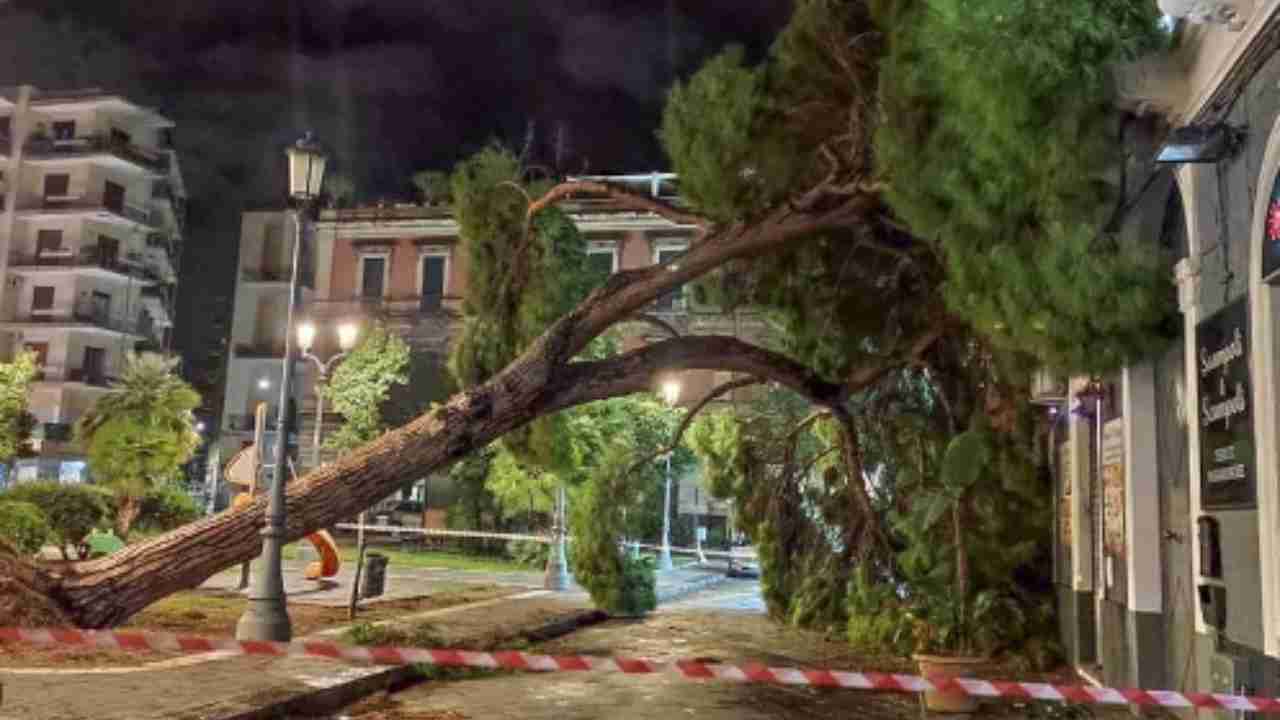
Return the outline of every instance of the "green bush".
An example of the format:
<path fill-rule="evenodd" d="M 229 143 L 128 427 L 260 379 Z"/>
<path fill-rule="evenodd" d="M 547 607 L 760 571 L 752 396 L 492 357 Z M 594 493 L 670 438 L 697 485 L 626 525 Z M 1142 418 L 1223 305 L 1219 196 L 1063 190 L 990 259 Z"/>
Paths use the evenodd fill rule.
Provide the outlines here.
<path fill-rule="evenodd" d="M 174 485 L 162 485 L 148 489 L 142 500 L 141 511 L 134 524 L 139 529 L 146 531 L 167 531 L 194 521 L 202 515 L 200 509 L 192 498 L 180 488 Z"/>
<path fill-rule="evenodd" d="M 507 554 L 516 563 L 523 566 L 535 568 L 542 568 L 546 566 L 550 552 L 550 544 L 533 541 L 510 541 L 507 545 Z"/>
<path fill-rule="evenodd" d="M 29 502 L 11 501 L 9 502 L 0 502 L 0 536 L 11 543 L 18 551 L 29 555 L 38 553 L 52 533 L 47 519 L 37 506 Z"/>
<path fill-rule="evenodd" d="M 0 500 L 26 502 L 40 508 L 49 522 L 54 540 L 65 558 L 67 546 L 77 547 L 89 533 L 109 516 L 108 508 L 103 502 L 101 493 L 89 485 L 64 485 L 54 482 L 36 482 L 17 485 L 0 495 Z"/>

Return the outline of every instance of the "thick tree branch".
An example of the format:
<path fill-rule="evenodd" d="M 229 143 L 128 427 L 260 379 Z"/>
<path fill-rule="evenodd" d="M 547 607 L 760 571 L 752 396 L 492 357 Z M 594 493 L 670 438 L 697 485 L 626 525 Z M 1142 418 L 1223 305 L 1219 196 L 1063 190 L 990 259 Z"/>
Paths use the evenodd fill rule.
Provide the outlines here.
<path fill-rule="evenodd" d="M 655 214 L 677 224 L 706 228 L 712 223 L 706 218 L 654 197 L 633 192 L 621 186 L 610 183 L 593 181 L 574 181 L 559 184 L 550 190 L 540 198 L 529 205 L 527 216 L 530 220 L 539 212 L 576 194 L 605 195 L 611 200 L 626 208 Z"/>
<path fill-rule="evenodd" d="M 843 386 L 827 381 L 808 367 L 779 354 L 729 336 L 707 335 L 685 337 L 657 342 L 604 360 L 571 362 L 559 372 L 551 388 L 550 409 L 559 410 L 602 399 L 652 390 L 663 374 L 685 370 L 711 370 L 730 371 L 779 383 L 822 407 L 829 407 L 840 402 Z"/>

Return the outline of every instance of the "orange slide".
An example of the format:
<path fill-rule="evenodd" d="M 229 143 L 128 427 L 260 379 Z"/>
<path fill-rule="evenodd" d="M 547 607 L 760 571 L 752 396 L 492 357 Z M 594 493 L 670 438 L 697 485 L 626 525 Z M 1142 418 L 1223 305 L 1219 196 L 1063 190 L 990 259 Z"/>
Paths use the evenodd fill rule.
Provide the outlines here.
<path fill-rule="evenodd" d="M 228 482 L 234 485 L 247 487 L 249 491 L 236 494 L 232 500 L 232 508 L 238 509 L 252 503 L 256 488 L 253 447 L 250 446 L 235 455 L 228 464 L 225 473 Z M 327 531 L 322 530 L 305 536 L 319 554 L 320 560 L 309 563 L 305 570 L 305 576 L 309 581 L 336 576 L 340 567 L 340 559 L 336 542 Z"/>

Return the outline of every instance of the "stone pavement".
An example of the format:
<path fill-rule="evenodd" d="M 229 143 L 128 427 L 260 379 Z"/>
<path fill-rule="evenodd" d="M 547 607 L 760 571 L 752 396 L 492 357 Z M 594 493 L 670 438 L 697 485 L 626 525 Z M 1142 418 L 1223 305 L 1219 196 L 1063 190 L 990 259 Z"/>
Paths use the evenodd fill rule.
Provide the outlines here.
<path fill-rule="evenodd" d="M 385 668 L 346 665 L 321 659 L 301 658 L 273 659 L 215 655 L 210 661 L 192 665 L 190 657 L 136 668 L 99 668 L 91 670 L 0 670 L 3 698 L 0 702 L 0 720 L 157 720 L 171 718 L 183 720 L 212 720 L 231 717 L 299 695 L 351 682 L 381 672 Z M 530 630 L 562 616 L 577 612 L 589 605 L 584 592 L 553 593 L 535 589 L 504 598 L 425 612 L 406 618 L 415 622 L 432 622 L 448 644 L 483 645 Z M 441 570 L 398 574 L 389 579 L 389 586 L 407 595 L 424 594 L 434 583 L 436 590 L 441 582 L 495 583 L 495 573 Z M 706 584 L 716 574 L 698 569 L 662 574 L 661 589 L 671 596 L 679 591 L 681 582 Z M 346 603 L 346 586 L 340 576 L 338 585 L 301 596 L 295 595 L 291 600 Z M 214 576 L 211 587 L 228 580 L 233 588 L 239 570 Z M 541 577 L 534 573 L 524 573 L 524 586 Z M 301 562 L 288 570 L 301 574 Z"/>

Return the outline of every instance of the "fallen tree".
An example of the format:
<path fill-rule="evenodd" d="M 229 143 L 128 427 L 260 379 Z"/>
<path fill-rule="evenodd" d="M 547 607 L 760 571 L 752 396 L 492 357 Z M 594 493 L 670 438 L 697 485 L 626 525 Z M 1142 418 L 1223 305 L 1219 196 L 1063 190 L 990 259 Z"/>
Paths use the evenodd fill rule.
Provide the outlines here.
<path fill-rule="evenodd" d="M 710 368 L 741 373 L 789 387 L 818 406 L 836 409 L 856 390 L 924 351 L 945 330 L 942 318 L 901 353 L 862 367 L 843 381 L 828 381 L 809 368 L 778 353 L 730 337 L 708 336 L 672 338 L 601 361 L 572 360 L 588 343 L 615 324 L 627 320 L 671 288 L 693 280 L 732 261 L 756 258 L 814 237 L 816 233 L 876 221 L 880 203 L 872 194 L 823 198 L 823 185 L 808 193 L 812 210 L 796 210 L 788 203 L 756 221 L 714 227 L 675 265 L 617 273 L 569 314 L 553 324 L 528 350 L 490 381 L 455 396 L 439 408 L 307 475 L 287 488 L 287 539 L 291 541 L 364 510 L 402 485 L 404 477 L 430 474 L 541 416 L 589 402 L 652 389 L 665 372 Z M 32 564 L 0 548 L 0 602 L 10 607 L 9 618 L 43 621 L 53 617 L 90 629 L 115 625 L 169 593 L 198 585 L 214 573 L 255 557 L 260 551 L 260 532 L 265 520 L 265 498 L 253 504 L 196 522 L 101 559 L 55 567 Z M 562 197 L 576 190 L 570 183 L 551 192 Z M 636 206 L 664 212 L 645 197 Z M 615 200 L 627 202 L 622 190 L 615 190 Z"/>

